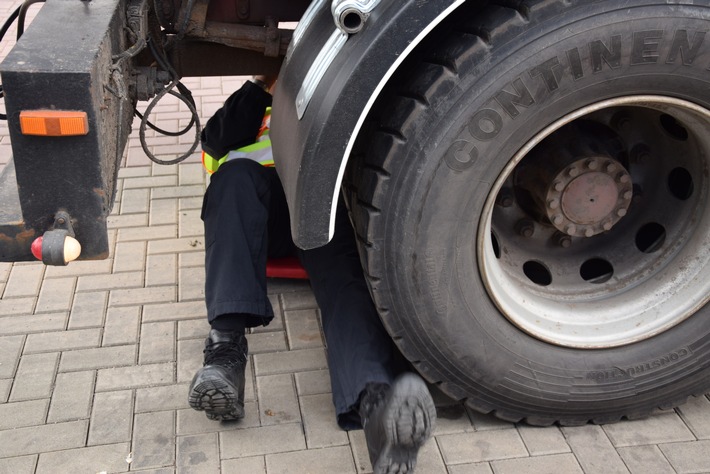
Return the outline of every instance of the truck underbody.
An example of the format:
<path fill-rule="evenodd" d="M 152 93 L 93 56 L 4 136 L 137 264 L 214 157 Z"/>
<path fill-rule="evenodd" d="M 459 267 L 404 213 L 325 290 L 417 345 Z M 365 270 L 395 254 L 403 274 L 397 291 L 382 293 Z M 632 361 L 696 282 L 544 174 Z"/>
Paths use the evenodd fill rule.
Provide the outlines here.
<path fill-rule="evenodd" d="M 114 199 L 116 175 L 137 102 L 173 93 L 189 98 L 176 83 L 181 76 L 280 74 L 274 100 L 273 133 L 275 159 L 290 204 L 294 239 L 303 249 L 324 245 L 332 235 L 335 204 L 341 194 L 347 202 L 373 298 L 386 327 L 406 357 L 433 384 L 477 410 L 532 424 L 606 422 L 649 414 L 654 408 L 672 406 L 710 389 L 710 251 L 710 80 L 710 7 L 695 2 L 511 0 L 489 1 L 327 1 L 92 0 L 49 0 L 0 68 L 15 161 L 0 175 L 0 261 L 32 260 L 31 245 L 41 235 L 48 241 L 74 235 L 81 245 L 81 259 L 107 258 L 106 220 Z M 88 128 L 84 134 L 39 136 L 23 132 L 20 113 L 44 111 L 84 111 Z M 46 264 L 65 264 L 64 256 L 42 251 Z M 295 31 L 279 25 L 301 19 Z"/>

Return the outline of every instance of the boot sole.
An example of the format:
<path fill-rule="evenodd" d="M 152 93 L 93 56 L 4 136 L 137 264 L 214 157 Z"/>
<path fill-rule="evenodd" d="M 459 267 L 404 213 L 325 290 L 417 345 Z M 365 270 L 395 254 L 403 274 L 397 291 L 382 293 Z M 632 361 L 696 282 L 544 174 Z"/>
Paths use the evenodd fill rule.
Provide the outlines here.
<path fill-rule="evenodd" d="M 189 405 L 194 409 L 200 411 L 205 411 L 207 417 L 212 420 L 223 421 L 230 421 L 240 419 L 244 417 L 244 409 L 243 404 L 239 402 L 239 397 L 237 388 L 220 377 L 210 377 L 209 374 L 197 373 L 192 383 L 188 398 Z"/>
<path fill-rule="evenodd" d="M 418 452 L 431 435 L 436 418 L 436 412 L 434 404 L 425 383 L 418 377 L 412 374 L 405 374 L 393 384 L 384 414 L 384 428 L 386 439 L 385 445 L 373 468 L 373 474 L 404 474 L 414 472 Z"/>

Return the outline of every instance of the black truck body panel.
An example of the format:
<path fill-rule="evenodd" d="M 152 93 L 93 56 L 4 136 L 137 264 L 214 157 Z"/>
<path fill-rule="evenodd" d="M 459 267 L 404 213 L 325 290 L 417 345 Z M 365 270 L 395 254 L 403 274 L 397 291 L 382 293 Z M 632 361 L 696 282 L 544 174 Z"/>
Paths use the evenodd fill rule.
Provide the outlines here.
<path fill-rule="evenodd" d="M 334 206 L 352 141 L 381 87 L 410 50 L 429 30 L 462 2 L 449 0 L 407 1 L 383 0 L 372 12 L 363 30 L 349 38 L 322 78 L 301 120 L 297 116 L 296 97 L 310 67 L 322 46 L 335 29 L 329 2 L 325 2 L 300 42 L 284 64 L 275 93 L 272 121 L 272 134 L 276 166 L 284 186 L 291 213 L 291 224 L 294 240 L 298 246 L 307 249 L 324 245 L 331 239 L 334 222 Z"/>

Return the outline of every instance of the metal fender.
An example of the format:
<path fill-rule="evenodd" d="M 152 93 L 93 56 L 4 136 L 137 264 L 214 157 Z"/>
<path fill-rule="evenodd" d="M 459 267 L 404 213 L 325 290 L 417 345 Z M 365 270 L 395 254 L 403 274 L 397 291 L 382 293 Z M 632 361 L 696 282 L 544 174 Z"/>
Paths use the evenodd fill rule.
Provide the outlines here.
<path fill-rule="evenodd" d="M 333 237 L 338 193 L 351 149 L 366 116 L 385 84 L 404 59 L 436 25 L 465 0 L 315 0 L 305 14 L 296 30 L 276 86 L 271 126 L 271 134 L 277 170 L 283 183 L 290 210 L 291 226 L 294 241 L 300 248 L 309 249 L 324 245 Z"/>

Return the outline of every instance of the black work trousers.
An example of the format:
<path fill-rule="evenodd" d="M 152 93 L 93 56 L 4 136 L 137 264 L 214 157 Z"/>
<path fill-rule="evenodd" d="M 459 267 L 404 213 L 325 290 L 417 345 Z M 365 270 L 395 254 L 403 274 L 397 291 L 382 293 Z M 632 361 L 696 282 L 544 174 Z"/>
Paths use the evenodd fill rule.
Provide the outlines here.
<path fill-rule="evenodd" d="M 320 248 L 306 251 L 298 250 L 292 242 L 287 204 L 282 186 L 274 168 L 268 168 L 248 159 L 237 159 L 223 164 L 213 175 L 203 201 L 202 217 L 205 227 L 206 251 L 206 305 L 210 322 L 223 314 L 244 313 L 247 327 L 268 324 L 273 317 L 273 310 L 267 296 L 266 259 L 297 255 L 308 273 L 311 285 L 320 310 L 327 351 L 327 356 L 335 408 L 340 426 L 346 429 L 358 428 L 360 419 L 354 410 L 361 392 L 369 382 L 390 383 L 402 367 L 400 357 L 384 328 L 371 299 L 363 274 L 352 229 L 343 204 L 339 202 L 334 237 L 331 242 Z"/>

